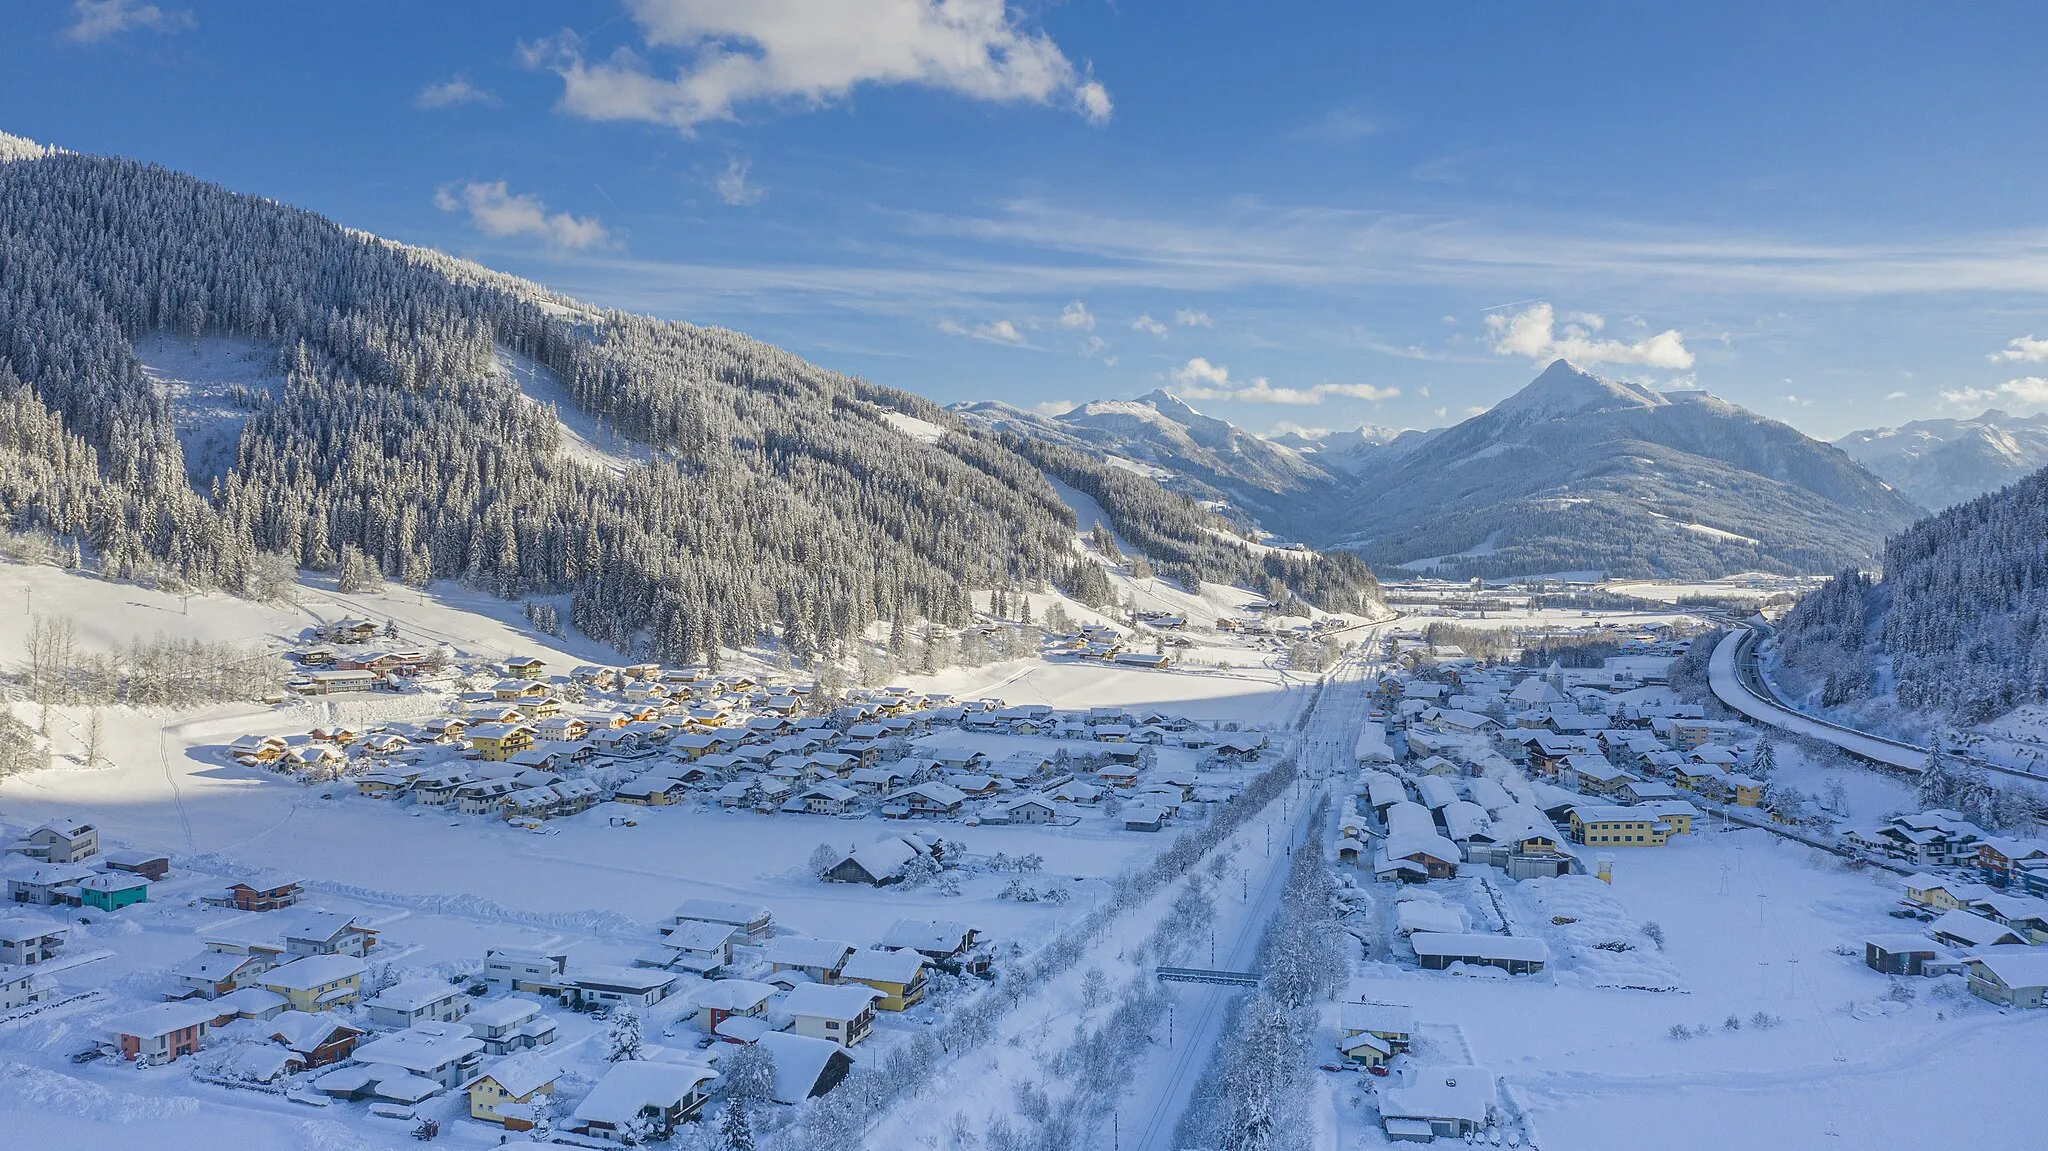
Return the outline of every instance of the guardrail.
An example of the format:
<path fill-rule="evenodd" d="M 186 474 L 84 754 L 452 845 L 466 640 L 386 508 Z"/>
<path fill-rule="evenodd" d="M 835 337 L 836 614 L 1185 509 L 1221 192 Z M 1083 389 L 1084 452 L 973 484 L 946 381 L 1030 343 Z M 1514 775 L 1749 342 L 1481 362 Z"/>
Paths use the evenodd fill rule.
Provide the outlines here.
<path fill-rule="evenodd" d="M 1156 968 L 1158 980 L 1192 983 L 1237 986 L 1258 987 L 1263 979 L 1254 973 L 1171 967 Z"/>

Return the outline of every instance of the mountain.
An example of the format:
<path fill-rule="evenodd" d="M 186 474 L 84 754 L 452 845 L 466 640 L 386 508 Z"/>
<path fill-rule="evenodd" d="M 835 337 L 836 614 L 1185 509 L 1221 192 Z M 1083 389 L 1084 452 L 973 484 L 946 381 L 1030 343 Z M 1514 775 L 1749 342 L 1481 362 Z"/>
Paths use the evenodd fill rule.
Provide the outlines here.
<path fill-rule="evenodd" d="M 1348 477 L 1289 447 L 1276 444 L 1220 419 L 1204 415 L 1168 391 L 1158 390 L 1135 399 L 1091 402 L 1052 418 L 991 401 L 956 404 L 949 409 L 973 425 L 1012 432 L 1064 446 L 1156 480 L 1170 489 L 1235 512 L 1241 522 L 1297 539 L 1302 536 L 1310 510 L 1338 497 Z"/>
<path fill-rule="evenodd" d="M 1974 419 L 1939 419 L 1910 422 L 1899 427 L 1852 432 L 1834 443 L 1913 500 L 1932 508 L 1944 508 L 1998 489 L 2048 465 L 2048 414 L 2019 418 L 1993 408 Z"/>
<path fill-rule="evenodd" d="M 1271 443 L 1294 450 L 1325 471 L 1358 477 L 1384 466 L 1428 442 L 1445 429 L 1396 429 L 1375 425 L 1362 425 L 1358 429 L 1328 432 L 1312 437 L 1300 432 L 1287 432 L 1266 437 Z"/>
<path fill-rule="evenodd" d="M 482 267 L 345 228 L 314 214 L 130 161 L 58 152 L 0 135 L 0 516 L 9 530 L 55 535 L 108 575 L 261 594 L 294 566 L 339 572 L 341 581 L 460 579 L 507 597 L 563 597 L 572 624 L 592 638 L 656 658 L 691 662 L 774 633 L 800 653 L 860 634 L 877 619 L 968 620 L 969 589 L 1078 581 L 1074 514 L 1040 463 L 919 397 L 835 373 L 737 333 L 600 310 Z M 1374 596 L 1370 574 L 1353 558 L 1296 554 L 1277 561 L 1236 538 L 1230 523 L 1136 475 L 1098 484 L 1118 533 L 1157 548 L 1161 574 L 1292 590 L 1344 609 Z"/>
<path fill-rule="evenodd" d="M 1490 410 L 1440 433 L 1358 484 L 1334 514 L 1335 530 L 1311 543 L 1352 547 L 1374 565 L 1406 565 L 1458 576 L 1601 569 L 1613 575 L 1694 578 L 1744 570 L 1823 571 L 1870 560 L 1889 533 L 1913 521 L 1922 511 L 1834 447 L 1702 392 L 1660 392 L 1590 374 L 1560 359 L 1524 388 Z"/>
<path fill-rule="evenodd" d="M 1940 712 L 1965 725 L 1998 716 L 2021 704 L 2048 701 L 2048 470 L 1920 521 L 1891 538 L 1883 550 L 1883 580 L 1848 571 L 1797 603 L 1778 628 L 1781 676 L 1799 690 L 1811 690 L 1823 707 L 1850 705 L 1887 695 L 1905 712 Z"/>

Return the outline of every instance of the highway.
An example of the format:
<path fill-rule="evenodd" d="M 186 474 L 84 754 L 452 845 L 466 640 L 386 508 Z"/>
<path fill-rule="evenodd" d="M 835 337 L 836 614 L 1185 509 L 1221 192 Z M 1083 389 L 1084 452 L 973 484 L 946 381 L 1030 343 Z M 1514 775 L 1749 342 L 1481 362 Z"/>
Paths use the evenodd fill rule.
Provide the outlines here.
<path fill-rule="evenodd" d="M 1755 647 L 1764 634 L 1756 626 L 1742 625 L 1729 632 L 1717 646 L 1709 665 L 1709 682 L 1714 693 L 1726 706 L 1759 723 L 1827 743 L 1863 760 L 1906 774 L 1917 774 L 1923 769 L 1928 748 L 1867 733 L 1799 712 L 1777 697 L 1756 667 Z M 1954 754 L 1952 758 L 1987 771 L 2038 781 L 2048 777 L 1966 755 Z"/>

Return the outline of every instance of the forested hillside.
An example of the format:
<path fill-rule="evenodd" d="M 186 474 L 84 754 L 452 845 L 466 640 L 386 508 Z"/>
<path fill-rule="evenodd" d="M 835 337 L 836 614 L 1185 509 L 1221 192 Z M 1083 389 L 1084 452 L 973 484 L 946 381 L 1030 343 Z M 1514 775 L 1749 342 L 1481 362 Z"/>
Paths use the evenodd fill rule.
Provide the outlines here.
<path fill-rule="evenodd" d="M 2048 472 L 2038 472 L 1996 493 L 1983 496 L 1921 521 L 1889 540 L 1884 552 L 1882 581 L 1848 571 L 1804 599 L 1784 620 L 1780 641 L 1784 664 L 1822 685 L 1824 704 L 1850 703 L 1888 686 L 1881 672 L 1888 666 L 1899 707 L 1909 710 L 1937 709 L 1963 722 L 1976 722 L 2048 697 Z"/>
<path fill-rule="evenodd" d="M 779 628 L 799 650 L 850 635 L 878 618 L 966 619 L 968 588 L 1022 585 L 1057 578 L 1072 564 L 1073 517 L 1034 465 L 1004 440 L 968 434 L 929 402 L 825 370 L 736 333 L 589 309 L 524 282 L 346 229 L 315 215 L 135 162 L 36 150 L 10 137 L 0 149 L 0 505 L 12 530 L 47 529 L 117 577 L 160 572 L 190 583 L 254 593 L 284 559 L 316 570 L 352 566 L 416 584 L 457 577 L 507 595 L 574 592 L 573 621 L 592 636 L 668 659 L 691 659 Z M 233 470 L 208 493 L 189 486 L 169 407 L 140 370 L 133 343 L 157 331 L 260 341 L 278 349 L 286 384 L 243 427 Z M 654 450 L 648 462 L 615 473 L 567 458 L 553 413 L 528 402 L 494 363 L 503 348 L 546 366 L 566 382 L 579 406 Z M 1187 578 L 1236 579 L 1248 565 L 1207 542 L 1223 521 L 1191 513 L 1154 537 L 1187 545 L 1160 558 Z M 1357 564 L 1307 558 L 1277 574 L 1312 598 L 1353 604 L 1372 587 Z M 892 409 L 950 429 L 930 444 L 903 434 L 883 418 Z"/>

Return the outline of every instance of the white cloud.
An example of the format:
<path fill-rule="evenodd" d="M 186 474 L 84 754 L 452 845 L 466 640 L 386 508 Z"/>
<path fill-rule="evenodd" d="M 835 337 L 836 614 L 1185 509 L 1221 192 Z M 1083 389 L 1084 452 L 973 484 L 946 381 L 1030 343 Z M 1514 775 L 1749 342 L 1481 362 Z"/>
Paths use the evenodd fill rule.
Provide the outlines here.
<path fill-rule="evenodd" d="M 1808 407 L 1812 406 L 1814 401 L 1809 398 L 1805 398 L 1793 393 L 1789 393 L 1779 397 L 1780 401 L 1795 406 Z"/>
<path fill-rule="evenodd" d="M 493 93 L 477 87 L 465 76 L 457 75 L 449 80 L 429 85 L 422 89 L 415 98 L 415 106 L 424 109 L 440 109 L 469 104 L 481 104 L 495 106 L 499 101 Z"/>
<path fill-rule="evenodd" d="M 1908 393 L 1904 391 L 1895 391 L 1887 395 L 1886 399 L 1889 401 L 1894 401 L 1908 398 Z"/>
<path fill-rule="evenodd" d="M 628 47 L 596 62 L 584 59 L 580 37 L 567 32 L 523 48 L 528 64 L 553 70 L 565 81 L 561 110 L 591 119 L 649 121 L 688 131 L 707 121 L 734 119 L 738 106 L 777 99 L 821 106 L 846 96 L 860 85 L 918 85 L 986 101 L 1068 105 L 1092 123 L 1105 122 L 1113 112 L 1109 93 L 1082 68 L 1077 68 L 1045 33 L 1028 28 L 1006 0 L 625 0 L 646 48 L 685 55 L 669 79 Z"/>
<path fill-rule="evenodd" d="M 1333 428 L 1306 426 L 1284 420 L 1276 423 L 1264 434 L 1264 438 L 1274 438 L 1287 435 L 1297 435 L 1308 440 L 1321 440 L 1332 434 Z"/>
<path fill-rule="evenodd" d="M 1204 311 L 1189 309 L 1182 309 L 1175 312 L 1174 324 L 1185 327 L 1191 327 L 1214 328 L 1214 319 Z"/>
<path fill-rule="evenodd" d="M 1941 391 L 1940 402 L 1946 406 L 1969 409 L 1983 408 L 1995 404 L 2026 410 L 2048 409 L 2048 377 L 2028 376 L 2008 380 L 1993 389 L 1969 387 Z"/>
<path fill-rule="evenodd" d="M 1691 368 L 1696 358 L 1685 348 L 1682 336 L 1673 328 L 1632 343 L 1619 340 L 1597 340 L 1591 336 L 1604 322 L 1597 314 L 1573 313 L 1560 331 L 1553 307 L 1548 303 L 1538 303 L 1510 317 L 1498 312 L 1486 316 L 1487 329 L 1494 335 L 1496 355 L 1522 355 L 1538 361 L 1566 358 L 1583 367 L 1607 363 L 1635 364 L 1656 368 L 1680 370 Z"/>
<path fill-rule="evenodd" d="M 1067 304 L 1063 309 L 1059 319 L 1061 326 L 1065 328 L 1092 331 L 1096 324 L 1095 318 L 1088 310 L 1083 301 L 1077 299 Z"/>
<path fill-rule="evenodd" d="M 133 29 L 145 29 L 166 33 L 193 28 L 196 22 L 192 13 L 185 10 L 167 12 L 156 5 L 126 0 L 73 0 L 75 22 L 65 29 L 66 37 L 79 43 L 96 43 Z"/>
<path fill-rule="evenodd" d="M 1254 377 L 1247 383 L 1233 387 L 1228 366 L 1213 363 L 1202 357 L 1194 357 L 1168 375 L 1179 387 L 1182 398 L 1306 406 L 1319 404 L 1331 396 L 1364 399 L 1375 403 L 1401 395 L 1398 387 L 1378 387 L 1373 385 L 1321 383 L 1305 389 L 1273 386 L 1266 377 Z"/>
<path fill-rule="evenodd" d="M 545 203 L 535 195 L 510 193 L 504 180 L 487 183 L 469 182 L 452 191 L 448 186 L 436 191 L 435 205 L 443 211 L 465 211 L 476 228 L 491 236 L 525 236 L 541 239 L 561 249 L 579 250 L 600 247 L 610 242 L 610 233 L 593 217 L 574 217 L 566 213 L 548 213 Z"/>
<path fill-rule="evenodd" d="M 938 322 L 939 330 L 949 334 L 965 336 L 989 342 L 1013 345 L 1022 345 L 1026 342 L 1024 335 L 1011 320 L 1003 319 L 995 320 L 969 327 L 946 317 Z"/>
<path fill-rule="evenodd" d="M 2008 347 L 1987 357 L 1993 361 L 2008 361 L 2039 362 L 2048 361 L 2048 339 L 2037 339 L 2031 335 L 2010 340 Z"/>
<path fill-rule="evenodd" d="M 1439 419 L 1447 418 L 1448 414 L 1448 408 L 1440 406 L 1432 410 L 1432 414 Z"/>
<path fill-rule="evenodd" d="M 1033 405 L 1033 410 L 1041 415 L 1052 417 L 1063 415 L 1075 409 L 1078 405 L 1071 401 L 1065 400 L 1044 401 Z"/>
<path fill-rule="evenodd" d="M 1133 330 L 1147 333 L 1162 338 L 1168 334 L 1168 329 L 1165 324 L 1152 318 L 1148 313 L 1142 313 L 1130 324 Z"/>
<path fill-rule="evenodd" d="M 2036 407 L 2048 405 L 2048 378 L 2031 376 L 2010 380 L 2000 385 L 1999 392 L 2023 405 Z"/>
<path fill-rule="evenodd" d="M 1948 406 L 1973 408 L 1990 403 L 1998 399 L 1998 392 L 1990 389 L 1964 388 L 1953 390 L 1945 390 L 1940 393 L 1941 402 Z"/>
<path fill-rule="evenodd" d="M 714 187 L 721 202 L 734 206 L 748 206 L 759 202 L 766 194 L 765 190 L 750 181 L 750 162 L 733 156 L 715 179 Z"/>

